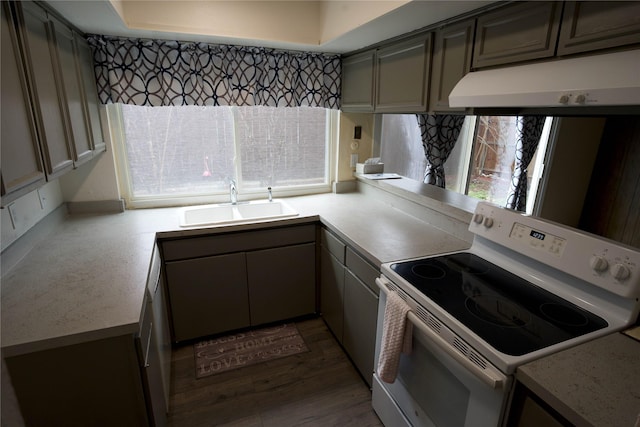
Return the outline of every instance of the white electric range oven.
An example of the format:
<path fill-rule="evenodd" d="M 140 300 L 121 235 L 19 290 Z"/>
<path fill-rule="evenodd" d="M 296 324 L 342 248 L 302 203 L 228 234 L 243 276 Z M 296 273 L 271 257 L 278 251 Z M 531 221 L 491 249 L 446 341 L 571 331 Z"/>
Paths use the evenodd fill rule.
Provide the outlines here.
<path fill-rule="evenodd" d="M 412 351 L 401 355 L 397 377 L 393 383 L 383 382 L 377 372 L 373 375 L 373 406 L 385 426 L 430 426 L 477 427 L 502 425 L 508 400 L 512 391 L 515 370 L 520 365 L 589 340 L 618 331 L 636 322 L 640 309 L 640 251 L 613 241 L 534 217 L 481 202 L 477 207 L 469 228 L 475 235 L 470 249 L 436 256 L 382 264 L 382 275 L 377 281 L 380 293 L 376 350 L 376 367 L 379 361 L 387 293 L 396 292 L 411 307 L 406 319 L 413 325 Z"/>

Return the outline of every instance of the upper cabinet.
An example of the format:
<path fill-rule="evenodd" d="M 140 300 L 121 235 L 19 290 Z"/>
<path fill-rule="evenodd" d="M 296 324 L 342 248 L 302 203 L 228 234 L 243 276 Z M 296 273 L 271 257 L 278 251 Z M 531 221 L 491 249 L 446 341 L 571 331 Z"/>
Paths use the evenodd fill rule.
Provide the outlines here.
<path fill-rule="evenodd" d="M 374 112 L 374 93 L 375 75 L 374 71 L 375 57 L 375 50 L 365 52 L 347 57 L 342 59 L 342 109 L 346 111 Z"/>
<path fill-rule="evenodd" d="M 555 54 L 563 3 L 554 1 L 546 2 L 537 2 L 517 2 L 511 5 L 479 16 L 477 22 L 473 60 L 473 68 L 479 68 L 513 63 L 523 61 L 553 57 Z"/>
<path fill-rule="evenodd" d="M 105 149 L 99 118 L 98 101 L 91 53 L 86 42 L 67 25 L 33 2 L 2 2 L 2 206 L 43 184 L 47 180 L 55 179 L 92 158 L 94 154 Z"/>
<path fill-rule="evenodd" d="M 76 62 L 77 57 L 73 33 L 71 29 L 55 18 L 49 18 L 50 22 L 53 41 L 51 45 L 56 56 L 57 68 L 63 101 L 62 106 L 68 121 L 70 143 L 72 150 L 73 160 L 76 166 L 92 158 L 92 145 L 87 112 L 82 92 L 82 82 Z"/>
<path fill-rule="evenodd" d="M 428 33 L 413 38 L 401 40 L 379 49 L 375 49 L 342 58 L 342 110 L 354 112 L 401 112 L 405 113 L 420 112 L 425 112 L 427 108 L 429 77 L 431 57 L 432 35 Z"/>
<path fill-rule="evenodd" d="M 640 43 L 640 2 L 634 1 L 580 1 L 566 3 L 563 15 L 562 25 L 558 45 L 558 55 L 565 55 Z"/>
<path fill-rule="evenodd" d="M 8 3 L 2 2 L 0 8 L 2 16 L 1 25 L 1 50 L 2 54 L 1 67 L 1 145 L 1 192 L 3 204 L 12 200 L 36 188 L 45 182 L 45 176 L 41 158 L 34 118 L 31 110 L 27 84 L 19 52 L 17 36 L 12 22 L 11 11 Z"/>
<path fill-rule="evenodd" d="M 376 56 L 376 79 L 375 112 L 423 112 L 427 110 L 428 91 L 432 41 L 431 32 L 420 36 L 389 45 L 378 50 Z"/>
<path fill-rule="evenodd" d="M 77 54 L 76 60 L 79 76 L 82 82 L 83 96 L 83 103 L 86 110 L 87 125 L 90 131 L 90 142 L 94 155 L 106 151 L 106 146 L 101 125 L 99 108 L 100 104 L 97 92 L 97 86 L 93 63 L 93 57 L 91 49 L 86 39 L 81 35 L 74 31 L 74 41 Z"/>
<path fill-rule="evenodd" d="M 52 48 L 52 30 L 46 12 L 36 4 L 29 2 L 14 3 L 18 13 L 23 45 L 23 53 L 32 90 L 32 103 L 38 127 L 41 146 L 47 175 L 49 179 L 57 177 L 73 168 L 73 157 L 71 145 L 73 136 L 67 122 L 67 118 L 65 110 L 65 98 L 62 86 L 58 80 L 60 76 L 56 67 L 57 61 L 55 49 Z"/>
<path fill-rule="evenodd" d="M 449 108 L 448 96 L 455 86 L 470 70 L 471 66 L 475 25 L 475 19 L 470 20 L 446 26 L 438 30 L 435 34 L 433 53 L 429 102 L 429 112 L 464 111 L 464 108 Z"/>

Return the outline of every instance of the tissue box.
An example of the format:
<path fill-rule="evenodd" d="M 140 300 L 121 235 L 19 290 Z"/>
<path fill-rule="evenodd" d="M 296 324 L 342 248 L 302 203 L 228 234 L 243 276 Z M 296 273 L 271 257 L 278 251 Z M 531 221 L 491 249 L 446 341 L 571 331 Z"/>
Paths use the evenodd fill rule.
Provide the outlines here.
<path fill-rule="evenodd" d="M 371 164 L 357 163 L 356 166 L 356 173 L 363 174 L 367 174 L 382 173 L 384 168 L 384 163 Z"/>

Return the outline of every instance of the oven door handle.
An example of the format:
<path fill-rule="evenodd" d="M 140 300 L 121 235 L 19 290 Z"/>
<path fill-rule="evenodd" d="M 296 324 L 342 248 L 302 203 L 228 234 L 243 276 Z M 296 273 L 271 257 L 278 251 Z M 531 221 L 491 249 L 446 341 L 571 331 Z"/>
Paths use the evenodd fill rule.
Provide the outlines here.
<path fill-rule="evenodd" d="M 506 381 L 506 377 L 499 373 L 484 369 L 473 362 L 451 345 L 435 332 L 430 329 L 413 311 L 409 311 L 406 318 L 425 335 L 430 340 L 470 372 L 481 381 L 494 389 L 499 389 L 503 388 Z M 377 278 L 376 281 L 381 290 L 386 293 L 393 292 L 387 288 L 384 278 Z"/>

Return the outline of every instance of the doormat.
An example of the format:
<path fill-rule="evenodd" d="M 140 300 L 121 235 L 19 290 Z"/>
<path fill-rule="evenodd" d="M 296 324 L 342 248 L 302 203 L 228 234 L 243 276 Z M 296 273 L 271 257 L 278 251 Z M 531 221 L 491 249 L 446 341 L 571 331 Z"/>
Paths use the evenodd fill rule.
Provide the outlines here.
<path fill-rule="evenodd" d="M 295 324 L 285 324 L 277 326 L 259 329 L 222 337 L 216 339 L 199 342 L 194 345 L 196 379 L 263 362 L 309 351 Z"/>

